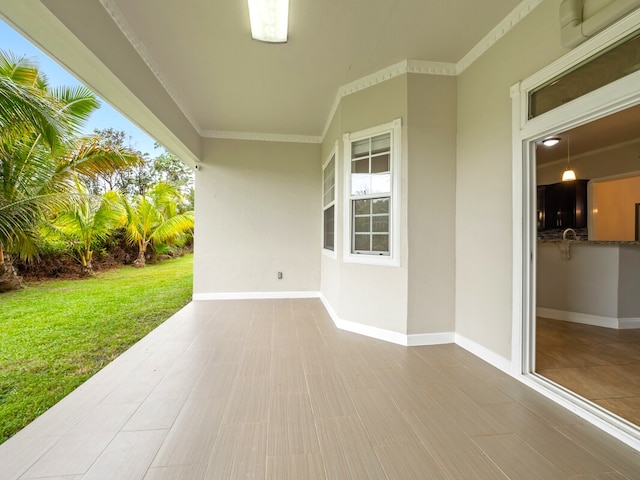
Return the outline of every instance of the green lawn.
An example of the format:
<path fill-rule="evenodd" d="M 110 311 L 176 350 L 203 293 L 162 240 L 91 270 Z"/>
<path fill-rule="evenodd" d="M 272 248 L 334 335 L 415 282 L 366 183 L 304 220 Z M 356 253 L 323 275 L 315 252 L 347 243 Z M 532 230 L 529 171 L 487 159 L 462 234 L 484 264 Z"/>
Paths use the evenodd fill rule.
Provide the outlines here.
<path fill-rule="evenodd" d="M 108 363 L 191 300 L 193 255 L 187 256 L 138 269 L 127 267 L 102 273 L 86 280 L 52 281 L 28 284 L 24 290 L 0 294 L 0 444 L 65 396 Z"/>

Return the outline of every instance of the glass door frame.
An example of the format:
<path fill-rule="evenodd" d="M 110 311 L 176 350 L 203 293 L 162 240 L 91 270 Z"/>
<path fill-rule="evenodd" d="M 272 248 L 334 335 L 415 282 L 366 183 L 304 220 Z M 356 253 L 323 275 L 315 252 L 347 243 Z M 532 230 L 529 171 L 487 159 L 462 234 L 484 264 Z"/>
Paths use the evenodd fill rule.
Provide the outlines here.
<path fill-rule="evenodd" d="M 567 389 L 535 373 L 536 292 L 536 172 L 535 143 L 546 137 L 607 116 L 640 103 L 640 70 L 634 73 L 532 119 L 528 118 L 529 92 L 592 57 L 604 49 L 640 28 L 640 10 L 633 13 L 525 80 L 511 86 L 512 110 L 512 150 L 513 232 L 513 288 L 512 355 L 511 370 L 513 375 L 534 389 L 636 449 L 640 450 L 640 428 L 618 417 Z"/>

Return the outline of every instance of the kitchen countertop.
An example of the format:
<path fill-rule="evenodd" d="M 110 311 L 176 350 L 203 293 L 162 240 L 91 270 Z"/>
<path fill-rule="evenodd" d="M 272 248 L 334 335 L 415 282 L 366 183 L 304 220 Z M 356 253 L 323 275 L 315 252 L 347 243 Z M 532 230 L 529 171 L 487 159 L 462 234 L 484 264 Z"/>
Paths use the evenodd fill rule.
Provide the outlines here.
<path fill-rule="evenodd" d="M 608 245 L 631 246 L 640 246 L 640 241 L 591 241 L 584 239 L 573 240 L 572 238 L 568 238 L 567 240 L 571 241 L 573 245 Z M 558 244 L 563 242 L 563 240 L 558 238 L 559 239 L 538 239 L 537 242 L 539 244 Z"/>

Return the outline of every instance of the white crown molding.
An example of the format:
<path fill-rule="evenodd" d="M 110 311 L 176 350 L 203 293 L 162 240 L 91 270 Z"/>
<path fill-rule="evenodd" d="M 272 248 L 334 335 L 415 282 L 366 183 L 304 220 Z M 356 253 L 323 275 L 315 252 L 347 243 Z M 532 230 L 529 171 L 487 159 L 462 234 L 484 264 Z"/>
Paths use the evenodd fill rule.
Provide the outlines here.
<path fill-rule="evenodd" d="M 144 44 L 135 33 L 122 12 L 115 4 L 112 0 L 99 0 L 100 3 L 126 38 L 136 51 L 176 105 L 198 133 L 200 134 L 201 129 L 184 104 L 171 87 L 162 74 L 152 56 Z"/>
<path fill-rule="evenodd" d="M 208 130 L 201 131 L 201 136 L 206 138 L 227 139 L 240 140 L 261 141 L 276 142 L 299 143 L 303 143 L 318 144 L 322 142 L 322 137 L 317 136 L 294 135 L 251 132 L 230 131 Z"/>
<path fill-rule="evenodd" d="M 433 75 L 456 75 L 456 65 L 451 63 L 435 62 L 407 59 L 349 83 L 339 88 L 338 93 L 338 97 L 343 97 L 378 84 L 407 73 L 417 73 Z"/>
<path fill-rule="evenodd" d="M 451 63 L 423 61 L 419 60 L 407 59 L 385 68 L 371 74 L 339 87 L 338 91 L 324 127 L 320 138 L 324 139 L 342 98 L 351 94 L 358 92 L 399 76 L 408 73 L 455 76 L 456 74 L 456 65 Z"/>
<path fill-rule="evenodd" d="M 541 0 L 524 0 L 518 5 L 476 45 L 456 64 L 456 74 L 460 74 L 471 65 L 483 54 L 488 50 L 512 29 L 536 7 L 543 1 Z"/>
<path fill-rule="evenodd" d="M 457 65 L 452 63 L 417 60 L 408 59 L 407 62 L 407 73 L 413 73 L 430 75 L 453 76 L 457 76 Z"/>

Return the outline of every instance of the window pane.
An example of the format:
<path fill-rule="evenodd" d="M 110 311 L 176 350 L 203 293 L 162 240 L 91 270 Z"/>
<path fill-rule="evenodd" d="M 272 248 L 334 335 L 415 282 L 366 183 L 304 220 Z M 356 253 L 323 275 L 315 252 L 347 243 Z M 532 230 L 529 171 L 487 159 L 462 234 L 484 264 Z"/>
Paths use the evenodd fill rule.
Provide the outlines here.
<path fill-rule="evenodd" d="M 324 248 L 333 251 L 334 249 L 334 227 L 335 223 L 334 206 L 332 206 L 324 211 Z"/>
<path fill-rule="evenodd" d="M 353 201 L 354 207 L 354 211 L 355 215 L 369 214 L 371 210 L 371 200 L 367 199 L 363 200 L 355 200 Z"/>
<path fill-rule="evenodd" d="M 351 179 L 351 195 L 367 195 L 371 193 L 371 174 L 352 174 Z"/>
<path fill-rule="evenodd" d="M 355 220 L 355 232 L 369 233 L 371 230 L 371 218 L 370 216 L 367 216 L 363 217 L 356 217 Z"/>
<path fill-rule="evenodd" d="M 363 140 L 357 141 L 352 143 L 352 157 L 356 157 L 367 156 L 369 155 L 370 147 L 370 143 L 368 138 Z"/>
<path fill-rule="evenodd" d="M 389 235 L 383 235 L 377 234 L 372 236 L 372 251 L 385 253 L 389 253 Z"/>
<path fill-rule="evenodd" d="M 389 208 L 390 198 L 377 198 L 372 200 L 373 205 L 372 206 L 372 211 L 374 214 L 389 213 Z"/>
<path fill-rule="evenodd" d="M 636 32 L 630 38 L 626 38 L 602 52 L 548 82 L 530 93 L 529 103 L 529 118 L 533 118 L 544 113 L 637 71 L 640 60 L 640 35 Z"/>
<path fill-rule="evenodd" d="M 376 216 L 372 217 L 372 231 L 374 232 L 389 233 L 389 217 L 386 215 L 382 215 L 380 216 Z"/>
<path fill-rule="evenodd" d="M 354 240 L 354 247 L 355 251 L 370 251 L 370 238 L 371 238 L 369 234 L 356 234 Z"/>
<path fill-rule="evenodd" d="M 389 166 L 390 156 L 388 153 L 383 155 L 376 156 L 371 159 L 371 172 L 374 173 L 389 172 L 390 170 Z"/>
<path fill-rule="evenodd" d="M 391 151 L 391 131 L 368 138 L 350 142 L 351 155 L 350 194 L 352 198 L 351 238 L 352 238 L 351 252 L 368 255 L 389 255 L 390 231 L 392 220 L 390 210 L 393 162 Z M 370 198 L 376 196 L 381 198 Z"/>
<path fill-rule="evenodd" d="M 324 194 L 324 197 L 323 206 L 326 206 L 335 200 L 335 192 L 333 186 L 331 189 Z"/>
<path fill-rule="evenodd" d="M 326 166 L 323 173 L 324 178 L 323 185 L 323 207 L 329 204 L 335 200 L 335 157 L 334 155 Z"/>
<path fill-rule="evenodd" d="M 391 175 L 388 173 L 379 174 L 371 175 L 370 180 L 369 194 L 382 193 L 389 193 L 391 190 Z"/>
<path fill-rule="evenodd" d="M 371 138 L 371 152 L 372 154 L 390 150 L 390 133 L 385 134 L 381 135 Z"/>
<path fill-rule="evenodd" d="M 353 161 L 352 164 L 352 173 L 369 173 L 369 160 L 370 159 L 366 158 L 365 159 Z"/>

